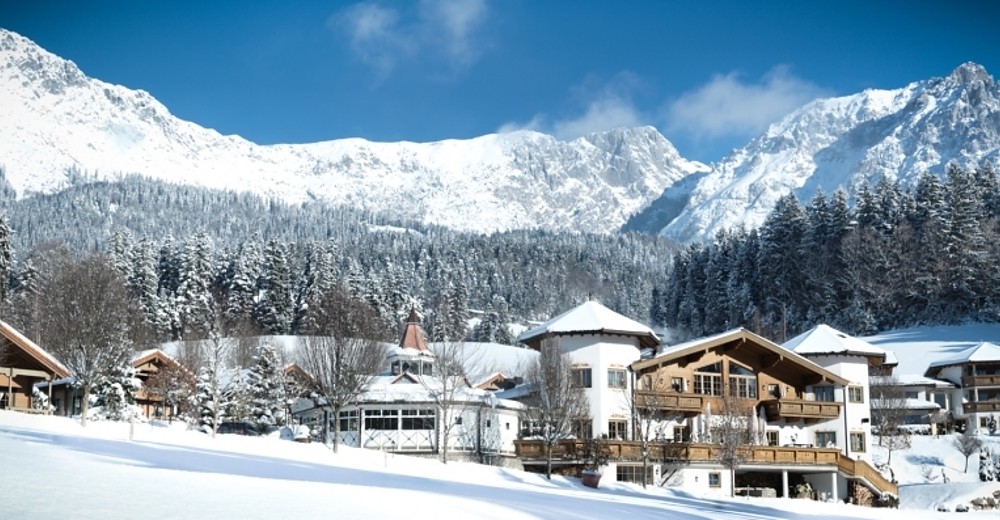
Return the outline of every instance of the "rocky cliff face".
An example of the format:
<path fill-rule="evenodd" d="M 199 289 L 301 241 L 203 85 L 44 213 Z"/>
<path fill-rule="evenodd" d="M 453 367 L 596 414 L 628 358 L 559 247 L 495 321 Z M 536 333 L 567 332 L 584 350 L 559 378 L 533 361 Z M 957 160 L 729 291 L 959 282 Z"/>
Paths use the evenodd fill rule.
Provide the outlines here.
<path fill-rule="evenodd" d="M 967 62 L 945 77 L 916 82 L 897 90 L 869 90 L 855 95 L 814 101 L 773 125 L 762 135 L 717 164 L 692 187 L 676 184 L 666 190 L 663 199 L 688 201 L 681 211 L 661 216 L 662 234 L 682 242 L 711 239 L 718 230 L 741 225 L 751 228 L 761 225 L 778 198 L 793 190 L 804 203 L 820 188 L 828 194 L 842 186 L 850 192 L 866 179 L 873 184 L 883 176 L 910 186 L 922 172 L 942 174 L 950 160 L 969 168 L 990 160 L 995 163 L 1000 153 L 1000 86 L 981 66 Z M 657 201 L 651 208 L 663 205 Z"/>
<path fill-rule="evenodd" d="M 477 138 L 426 143 L 377 143 L 355 138 L 309 144 L 260 146 L 236 136 L 227 136 L 177 118 L 149 94 L 89 78 L 72 63 L 51 54 L 16 33 L 0 30 L 0 131 L 0 161 L 9 182 L 20 196 L 58 191 L 75 182 L 112 179 L 131 174 L 211 188 L 250 191 L 294 203 L 313 201 L 348 205 L 463 230 L 486 232 L 522 228 L 608 233 L 617 231 L 628 217 L 645 208 L 671 184 L 693 172 L 707 170 L 703 164 L 682 159 L 673 146 L 653 128 L 618 129 L 566 142 L 533 131 L 488 135 Z"/>

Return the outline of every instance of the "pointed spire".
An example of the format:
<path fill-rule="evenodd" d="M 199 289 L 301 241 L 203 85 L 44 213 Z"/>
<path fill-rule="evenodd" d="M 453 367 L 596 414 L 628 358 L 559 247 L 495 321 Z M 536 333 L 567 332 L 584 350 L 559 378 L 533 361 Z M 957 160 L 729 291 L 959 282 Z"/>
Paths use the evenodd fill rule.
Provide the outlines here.
<path fill-rule="evenodd" d="M 429 351 L 426 341 L 424 333 L 420 324 L 420 317 L 415 308 L 411 308 L 411 311 L 406 321 L 401 339 L 399 345 L 400 348 L 408 348 L 415 349 L 419 351 Z"/>

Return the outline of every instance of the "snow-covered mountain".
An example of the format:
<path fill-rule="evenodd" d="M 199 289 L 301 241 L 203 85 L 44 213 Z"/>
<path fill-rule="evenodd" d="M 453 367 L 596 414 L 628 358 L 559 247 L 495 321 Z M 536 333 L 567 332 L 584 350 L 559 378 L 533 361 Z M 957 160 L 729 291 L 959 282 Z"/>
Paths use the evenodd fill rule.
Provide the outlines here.
<path fill-rule="evenodd" d="M 966 62 L 946 77 L 916 82 L 897 90 L 868 90 L 854 95 L 813 101 L 769 127 L 767 131 L 714 166 L 708 175 L 699 175 L 696 182 L 675 183 L 646 212 L 635 217 L 645 228 L 656 227 L 649 221 L 655 218 L 664 235 L 683 242 L 711 239 L 721 229 L 741 226 L 752 228 L 761 225 L 777 200 L 793 189 L 805 204 L 819 188 L 828 195 L 842 185 L 851 193 L 866 178 L 873 184 L 879 178 L 898 179 L 904 187 L 912 184 L 923 171 L 941 175 L 951 160 L 964 167 L 975 167 L 988 160 L 995 164 L 1000 156 L 1000 85 L 979 65 Z"/>
<path fill-rule="evenodd" d="M 617 231 L 627 218 L 646 207 L 674 182 L 707 166 L 682 158 L 670 142 L 652 128 L 618 129 L 569 141 L 525 131 L 430 143 L 380 143 L 351 139 L 296 145 L 257 145 L 238 136 L 227 136 L 175 117 L 150 94 L 89 78 L 73 63 L 53 55 L 22 36 L 0 28 L 0 163 L 7 179 L 20 196 L 58 191 L 81 179 L 102 180 L 132 174 L 203 187 L 255 192 L 294 203 L 313 201 L 347 205 L 462 230 L 483 231 L 530 228 L 608 233 Z"/>

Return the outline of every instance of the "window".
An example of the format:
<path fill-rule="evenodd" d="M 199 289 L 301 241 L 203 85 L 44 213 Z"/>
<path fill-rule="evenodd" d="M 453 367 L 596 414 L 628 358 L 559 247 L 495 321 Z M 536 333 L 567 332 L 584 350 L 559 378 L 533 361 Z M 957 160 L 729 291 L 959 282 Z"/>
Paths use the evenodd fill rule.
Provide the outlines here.
<path fill-rule="evenodd" d="M 937 404 L 944 410 L 948 410 L 948 404 L 947 395 L 942 393 L 933 393 L 933 401 Z"/>
<path fill-rule="evenodd" d="M 579 439 L 588 439 L 592 438 L 592 421 L 589 419 L 577 419 L 572 422 L 572 431 L 574 436 Z"/>
<path fill-rule="evenodd" d="M 721 474 L 717 472 L 711 472 L 708 474 L 709 486 L 712 487 L 721 487 Z"/>
<path fill-rule="evenodd" d="M 866 450 L 865 434 L 862 432 L 857 432 L 855 433 L 850 433 L 851 452 L 865 452 Z"/>
<path fill-rule="evenodd" d="M 694 393 L 704 395 L 711 395 L 722 396 L 722 390 L 721 361 L 716 363 L 695 369 L 694 378 Z"/>
<path fill-rule="evenodd" d="M 756 376 L 751 369 L 732 362 L 729 362 L 729 373 L 730 395 L 735 397 L 747 399 L 755 399 L 757 396 L 757 380 Z"/>
<path fill-rule="evenodd" d="M 814 386 L 813 389 L 816 401 L 825 402 L 834 402 L 834 390 L 833 386 Z"/>
<path fill-rule="evenodd" d="M 433 430 L 435 421 L 434 410 L 430 409 L 421 409 L 419 410 L 401 410 L 402 420 L 402 430 Z"/>
<path fill-rule="evenodd" d="M 609 368 L 607 372 L 608 380 L 608 388 L 615 388 L 624 389 L 627 387 L 626 378 L 626 371 L 623 369 Z"/>
<path fill-rule="evenodd" d="M 610 420 L 608 424 L 608 437 L 611 439 L 619 439 L 623 440 L 626 439 L 627 433 L 627 422 L 624 420 Z"/>
<path fill-rule="evenodd" d="M 863 387 L 859 386 L 850 386 L 848 388 L 849 402 L 854 403 L 864 403 L 864 391 Z"/>
<path fill-rule="evenodd" d="M 642 466 L 630 466 L 618 465 L 616 471 L 616 478 L 618 482 L 623 482 L 642 483 L 643 471 Z M 648 466 L 645 479 L 647 484 L 653 484 L 653 465 Z"/>
<path fill-rule="evenodd" d="M 908 399 L 918 399 L 919 397 L 919 392 L 915 391 L 906 391 L 904 396 Z"/>
<path fill-rule="evenodd" d="M 366 430 L 398 430 L 398 410 L 365 410 L 364 415 L 364 426 Z"/>
<path fill-rule="evenodd" d="M 770 430 L 766 432 L 767 444 L 769 446 L 778 446 L 779 440 L 779 432 L 776 430 Z"/>
<path fill-rule="evenodd" d="M 359 418 L 358 410 L 350 410 L 348 411 L 341 411 L 339 416 L 340 424 L 340 429 L 342 432 L 353 431 L 358 431 L 358 416 Z"/>
<path fill-rule="evenodd" d="M 572 383 L 574 387 L 591 388 L 592 384 L 592 376 L 590 368 L 574 368 L 572 371 Z"/>
<path fill-rule="evenodd" d="M 771 398 L 781 398 L 780 387 L 778 384 L 767 384 L 767 395 Z"/>
<path fill-rule="evenodd" d="M 690 429 L 686 426 L 675 426 L 673 430 L 673 442 L 690 442 Z"/>
<path fill-rule="evenodd" d="M 681 377 L 671 377 L 671 387 L 673 391 L 679 393 L 684 392 L 684 379 Z"/>
<path fill-rule="evenodd" d="M 835 431 L 828 431 L 824 432 L 816 432 L 816 447 L 822 448 L 831 447 L 836 447 L 837 443 Z"/>

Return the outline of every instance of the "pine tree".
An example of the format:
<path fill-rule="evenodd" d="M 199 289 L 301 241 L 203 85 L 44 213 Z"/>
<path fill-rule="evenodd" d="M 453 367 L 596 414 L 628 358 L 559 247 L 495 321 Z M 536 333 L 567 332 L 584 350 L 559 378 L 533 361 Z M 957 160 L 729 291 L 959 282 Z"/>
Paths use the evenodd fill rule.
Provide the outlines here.
<path fill-rule="evenodd" d="M 225 388 L 223 395 L 225 415 L 227 421 L 240 422 L 254 422 L 253 405 L 253 383 L 251 375 L 247 369 L 238 369 L 233 374 Z"/>
<path fill-rule="evenodd" d="M 275 348 L 269 343 L 263 341 L 258 348 L 249 376 L 251 404 L 251 419 L 257 424 L 260 431 L 264 432 L 270 427 L 279 425 L 284 422 L 285 404 L 283 373 L 279 364 Z"/>
<path fill-rule="evenodd" d="M 214 363 L 209 363 L 201 367 L 197 379 L 192 405 L 195 410 L 197 426 L 202 432 L 214 434 L 218 427 L 225 419 L 225 402 L 219 380 L 219 376 Z"/>
<path fill-rule="evenodd" d="M 9 286 L 14 267 L 13 233 L 4 216 L 0 216 L 0 307 L 7 301 Z"/>
<path fill-rule="evenodd" d="M 276 240 L 271 240 L 266 249 L 264 259 L 264 270 L 261 287 L 263 294 L 257 306 L 257 321 L 267 331 L 274 334 L 284 334 L 289 332 L 294 314 L 294 304 L 291 268 L 289 264 L 285 247 Z"/>
<path fill-rule="evenodd" d="M 94 388 L 94 404 L 100 408 L 103 418 L 113 421 L 120 421 L 127 420 L 136 412 L 129 410 L 136 402 L 136 396 L 142 384 L 136 376 L 136 371 L 130 364 L 116 367 L 106 374 L 100 377 Z"/>
<path fill-rule="evenodd" d="M 200 232 L 185 245 L 180 272 L 180 281 L 177 291 L 177 302 L 182 334 L 186 336 L 191 334 L 194 339 L 207 337 L 210 326 L 210 320 L 214 317 L 212 287 L 214 276 L 213 250 L 211 241 L 205 232 Z"/>

